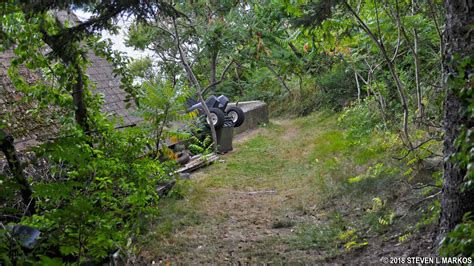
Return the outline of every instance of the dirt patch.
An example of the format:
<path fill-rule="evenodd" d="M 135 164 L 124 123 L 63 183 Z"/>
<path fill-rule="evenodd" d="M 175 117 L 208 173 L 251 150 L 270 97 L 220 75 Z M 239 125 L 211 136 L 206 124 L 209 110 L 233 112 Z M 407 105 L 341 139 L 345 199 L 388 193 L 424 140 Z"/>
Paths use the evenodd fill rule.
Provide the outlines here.
<path fill-rule="evenodd" d="M 263 133 L 267 130 L 264 128 L 260 128 L 262 127 L 246 131 L 234 136 L 233 143 L 243 143 L 253 138 L 259 134 Z"/>
<path fill-rule="evenodd" d="M 290 218 L 279 216 L 279 208 L 286 198 L 284 194 L 274 190 L 254 191 L 247 191 L 222 189 L 209 192 L 214 195 L 204 201 L 200 207 L 204 210 L 203 215 L 208 218 L 204 224 L 191 228 L 185 228 L 175 233 L 173 237 L 176 241 L 169 242 L 176 249 L 167 251 L 174 254 L 156 257 L 155 261 L 168 261 L 186 264 L 227 263 L 249 263 L 272 262 L 276 263 L 288 261 L 301 262 L 316 261 L 320 255 L 317 250 L 305 251 L 291 248 L 283 240 L 291 236 L 295 232 Z M 283 222 L 286 226 L 276 226 Z"/>
<path fill-rule="evenodd" d="M 286 131 L 281 135 L 281 139 L 287 141 L 295 139 L 299 134 L 299 127 L 295 126 L 293 122 L 292 124 L 292 121 L 288 119 L 284 119 L 286 120 L 273 120 L 272 122 L 275 124 L 286 128 Z"/>
<path fill-rule="evenodd" d="M 248 141 L 262 135 L 271 138 L 276 145 L 257 146 L 256 154 L 261 156 L 254 161 L 264 170 L 251 173 L 255 176 L 247 176 L 243 173 L 240 180 L 232 180 L 246 185 L 235 188 L 224 180 L 218 185 L 206 185 L 206 197 L 199 202 L 198 211 L 200 217 L 205 217 L 203 221 L 198 225 L 179 228 L 169 237 L 162 240 L 152 252 L 148 251 L 146 257 L 153 261 L 165 263 L 168 261 L 186 264 L 229 263 L 280 263 L 289 261 L 296 262 L 313 262 L 321 259 L 321 255 L 318 250 L 303 250 L 290 246 L 286 240 L 295 235 L 295 225 L 303 221 L 314 222 L 316 218 L 307 214 L 302 216 L 295 209 L 298 192 L 293 188 L 286 187 L 284 179 L 274 178 L 273 167 L 285 167 L 278 165 L 292 160 L 292 167 L 298 167 L 298 158 L 301 154 L 300 148 L 281 144 L 299 138 L 300 130 L 288 120 L 272 121 L 273 128 L 259 128 L 246 133 L 237 135 L 234 141 L 234 151 L 221 157 L 222 161 L 213 167 L 220 168 L 232 167 L 233 162 L 248 158 L 240 158 L 238 155 L 241 148 L 252 149 L 246 146 Z M 195 184 L 202 183 L 223 174 L 211 167 L 193 174 L 192 179 Z M 269 168 L 262 166 L 258 160 L 264 160 L 269 164 Z M 243 163 L 242 167 L 252 167 L 252 165 Z"/>
<path fill-rule="evenodd" d="M 364 185 L 362 194 L 369 194 L 364 202 L 347 194 L 331 194 L 330 198 L 321 197 L 324 188 L 329 191 L 340 182 L 338 178 L 346 178 L 356 172 L 364 172 L 368 165 L 361 168 L 351 162 L 352 148 L 344 158 L 339 151 L 342 147 L 339 138 L 330 139 L 325 137 L 328 130 L 335 130 L 330 124 L 316 125 L 309 120 L 275 120 L 265 128 L 260 128 L 237 136 L 234 140 L 234 151 L 222 156 L 219 162 L 192 175 L 191 189 L 172 211 L 185 214 L 172 216 L 172 221 L 159 222 L 176 225 L 168 234 L 155 236 L 156 240 L 143 251 L 145 262 L 189 264 L 223 264 L 300 263 L 304 264 L 325 263 L 378 263 L 381 257 L 428 255 L 430 243 L 429 237 L 430 231 L 413 232 L 407 241 L 400 241 L 399 237 L 406 232 L 406 224 L 415 224 L 417 220 L 405 220 L 399 225 L 392 225 L 383 232 L 375 232 L 363 222 L 361 216 L 368 214 L 363 208 L 370 208 L 372 197 L 380 197 L 389 202 L 404 202 L 409 198 L 414 201 L 412 191 L 396 190 L 392 183 L 391 191 L 387 192 L 381 182 L 373 185 L 374 195 Z M 340 239 L 342 234 L 355 227 L 361 235 L 358 242 L 368 241 L 365 246 L 348 250 Z M 326 149 L 325 153 L 320 153 L 315 157 L 316 145 Z M 335 212 L 343 222 L 333 225 Z M 396 206 L 388 206 L 398 213 Z M 408 209 L 405 205 L 400 205 L 400 209 Z M 189 219 L 198 220 L 190 224 Z M 389 200 L 393 195 L 399 198 Z M 359 206 L 361 202 L 368 206 Z"/>

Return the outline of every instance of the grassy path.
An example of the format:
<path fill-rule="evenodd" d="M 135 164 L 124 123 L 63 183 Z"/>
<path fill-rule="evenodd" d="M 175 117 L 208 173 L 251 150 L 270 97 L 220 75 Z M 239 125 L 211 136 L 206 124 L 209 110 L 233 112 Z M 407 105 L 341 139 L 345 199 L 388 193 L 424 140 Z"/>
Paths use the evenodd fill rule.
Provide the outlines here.
<path fill-rule="evenodd" d="M 192 180 L 181 183 L 178 188 L 184 199 L 163 199 L 160 216 L 153 225 L 142 255 L 149 261 L 168 261 L 189 264 L 215 263 L 302 262 L 322 261 L 334 255 L 334 251 L 340 250 L 344 241 L 337 240 L 352 224 L 341 218 L 340 214 L 351 214 L 356 207 L 360 209 L 362 205 L 371 205 L 371 197 L 387 185 L 387 178 L 355 185 L 343 193 L 349 177 L 366 172 L 367 165 L 374 161 L 383 159 L 383 147 L 380 143 L 360 145 L 356 149 L 342 135 L 341 130 L 336 129 L 335 116 L 322 113 L 292 120 L 278 120 L 234 141 L 234 151 L 221 157 L 219 162 L 193 175 Z M 365 242 L 352 235 L 355 245 Z"/>

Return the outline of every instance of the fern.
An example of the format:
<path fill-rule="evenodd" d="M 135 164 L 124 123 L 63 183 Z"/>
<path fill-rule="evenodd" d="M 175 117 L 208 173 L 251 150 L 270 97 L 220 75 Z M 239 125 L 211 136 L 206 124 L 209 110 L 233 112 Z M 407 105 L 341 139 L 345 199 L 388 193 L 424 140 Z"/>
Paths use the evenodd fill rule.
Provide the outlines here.
<path fill-rule="evenodd" d="M 194 154 L 201 154 L 206 155 L 211 153 L 213 149 L 212 148 L 212 138 L 208 135 L 206 135 L 204 139 L 200 140 L 198 137 L 193 135 L 189 139 L 190 143 L 188 146 L 189 150 Z"/>
<path fill-rule="evenodd" d="M 185 139 L 189 137 L 189 134 L 181 132 L 175 128 L 171 122 L 187 122 L 196 117 L 196 112 L 185 113 L 185 102 L 192 94 L 192 90 L 186 87 L 177 87 L 169 82 L 163 81 L 151 81 L 146 81 L 142 83 L 142 88 L 145 93 L 140 105 L 139 113 L 149 123 L 145 126 L 150 132 L 150 138 L 152 138 L 155 143 L 155 147 L 161 146 L 163 140 L 173 138 L 177 140 Z"/>
<path fill-rule="evenodd" d="M 399 243 L 402 243 L 408 240 L 412 235 L 410 232 L 408 232 L 402 235 L 398 238 Z"/>

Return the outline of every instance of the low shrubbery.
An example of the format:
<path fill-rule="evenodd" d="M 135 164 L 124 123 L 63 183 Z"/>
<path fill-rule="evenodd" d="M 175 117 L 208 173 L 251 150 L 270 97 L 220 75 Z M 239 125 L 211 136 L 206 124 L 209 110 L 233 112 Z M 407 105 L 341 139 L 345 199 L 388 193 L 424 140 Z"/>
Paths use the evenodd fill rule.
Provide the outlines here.
<path fill-rule="evenodd" d="M 0 235 L 2 239 L 0 249 L 6 264 L 20 264 L 39 260 L 47 264 L 50 259 L 55 258 L 57 262 L 99 263 L 108 258 L 113 251 L 123 255 L 132 254 L 135 248 L 134 244 L 146 220 L 156 214 L 158 197 L 156 189 L 158 182 L 169 179 L 170 165 L 161 163 L 153 158 L 143 156 L 148 139 L 137 129 L 129 129 L 118 131 L 103 129 L 105 130 L 91 137 L 85 135 L 61 139 L 55 142 L 43 145 L 36 150 L 37 158 L 46 158 L 49 165 L 49 171 L 42 176 L 35 177 L 32 183 L 36 205 L 36 215 L 22 217 L 20 223 L 41 230 L 41 235 L 32 249 L 24 249 L 14 240 L 7 237 L 5 231 Z"/>
<path fill-rule="evenodd" d="M 274 116 L 289 114 L 300 116 L 305 116 L 315 111 L 326 109 L 340 111 L 352 101 L 357 98 L 357 91 L 353 73 L 348 66 L 341 64 L 337 64 L 332 68 L 318 77 L 304 76 L 301 81 L 295 76 L 289 83 L 292 89 L 290 93 L 283 94 L 277 97 L 266 97 L 260 99 L 269 101 L 270 107 Z M 269 94 L 272 90 L 265 90 Z"/>

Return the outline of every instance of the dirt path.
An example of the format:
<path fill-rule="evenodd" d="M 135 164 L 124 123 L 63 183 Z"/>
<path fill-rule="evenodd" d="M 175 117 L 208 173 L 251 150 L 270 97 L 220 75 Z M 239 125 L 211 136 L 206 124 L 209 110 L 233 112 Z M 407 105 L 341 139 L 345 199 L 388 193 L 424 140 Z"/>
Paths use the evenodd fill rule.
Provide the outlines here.
<path fill-rule="evenodd" d="M 417 200 L 412 190 L 408 190 L 401 181 L 405 177 L 398 172 L 401 165 L 391 162 L 384 147 L 386 135 L 367 137 L 363 145 L 352 145 L 360 139 L 347 139 L 342 129 L 336 125 L 336 117 L 331 114 L 320 113 L 303 118 L 272 121 L 268 126 L 234 138 L 234 151 L 221 157 L 219 162 L 192 175 L 192 179 L 177 183 L 173 196 L 161 200 L 159 217 L 150 226 L 151 230 L 141 253 L 145 262 L 188 264 L 237 264 L 288 263 L 311 264 L 328 262 L 377 263 L 382 256 L 422 255 L 426 257 L 429 244 L 427 231 L 421 234 L 412 229 L 417 220 L 409 217 L 399 221 L 380 223 L 380 219 L 390 219 L 399 213 L 409 212 L 407 202 Z M 374 200 L 382 202 L 383 209 L 375 209 Z M 369 170 L 381 166 L 383 170 L 376 174 Z M 351 183 L 347 181 L 356 177 L 362 180 Z M 368 208 L 377 210 L 368 212 Z M 418 212 L 411 212 L 416 216 Z"/>
<path fill-rule="evenodd" d="M 290 141 L 297 138 L 299 134 L 299 127 L 293 125 L 292 121 L 288 119 L 284 119 L 286 120 L 275 120 L 273 121 L 275 124 L 283 127 L 287 129 L 285 131 L 280 137 L 281 139 L 286 141 Z"/>
<path fill-rule="evenodd" d="M 297 198 L 304 186 L 305 176 L 298 175 L 301 164 L 300 154 L 307 154 L 311 146 L 303 145 L 304 137 L 299 125 L 290 120 L 273 121 L 271 128 L 261 128 L 243 136 L 238 136 L 234 144 L 235 148 L 233 152 L 221 157 L 222 162 L 193 175 L 191 184 L 198 189 L 188 194 L 189 205 L 179 207 L 185 209 L 193 209 L 192 217 L 199 217 L 197 224 L 182 226 L 167 237 L 162 239 L 150 252 L 156 254 L 154 261 L 172 261 L 182 263 L 207 263 L 230 262 L 238 263 L 300 261 L 314 260 L 319 254 L 316 250 L 306 251 L 291 247 L 287 242 L 295 233 L 292 225 L 302 220 L 313 220 L 317 218 L 303 212 L 308 202 L 301 202 L 310 199 Z M 186 224 L 190 217 L 173 217 L 174 220 Z"/>

